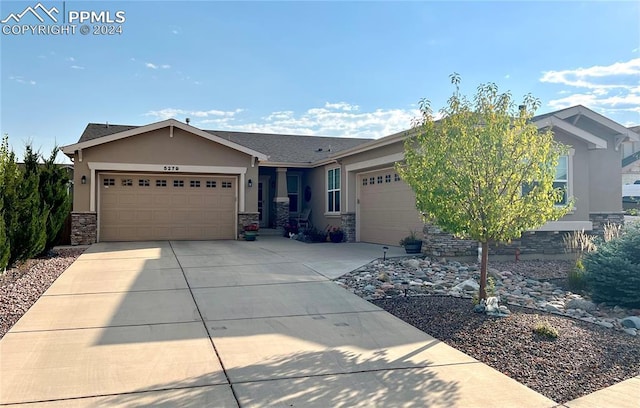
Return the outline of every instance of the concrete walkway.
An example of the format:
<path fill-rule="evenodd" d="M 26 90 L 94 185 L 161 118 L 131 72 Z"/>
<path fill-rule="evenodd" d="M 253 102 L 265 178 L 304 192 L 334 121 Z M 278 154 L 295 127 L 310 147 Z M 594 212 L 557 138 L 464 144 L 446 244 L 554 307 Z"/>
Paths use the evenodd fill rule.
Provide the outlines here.
<path fill-rule="evenodd" d="M 115 406 L 248 407 L 390 407 L 409 406 L 452 407 L 553 407 L 557 404 L 491 368 L 429 336 L 334 284 L 329 280 L 383 255 L 381 246 L 362 244 L 305 244 L 277 237 L 262 237 L 257 241 L 105 243 L 93 245 L 65 272 L 0 342 L 0 404 L 55 407 Z M 402 255 L 399 248 L 391 247 L 388 256 Z M 588 402 L 575 407 L 599 406 Z"/>

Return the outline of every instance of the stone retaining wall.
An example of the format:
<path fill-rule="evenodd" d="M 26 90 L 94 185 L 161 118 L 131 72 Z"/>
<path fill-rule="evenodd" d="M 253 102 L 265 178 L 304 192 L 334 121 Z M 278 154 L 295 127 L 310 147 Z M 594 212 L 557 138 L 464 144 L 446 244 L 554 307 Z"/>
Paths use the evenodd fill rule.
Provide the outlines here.
<path fill-rule="evenodd" d="M 243 213 L 238 213 L 238 220 L 237 218 L 238 226 L 238 236 L 244 231 L 243 227 L 247 225 L 259 223 L 259 213 L 255 212 L 245 212 Z"/>
<path fill-rule="evenodd" d="M 490 255 L 515 255 L 517 249 L 522 254 L 534 254 L 538 255 L 553 254 L 565 254 L 564 236 L 572 231 L 537 231 L 535 232 L 524 232 L 520 238 L 508 244 L 490 244 L 489 249 Z M 426 223 L 423 230 L 424 235 L 423 254 L 431 256 L 441 256 L 445 257 L 462 256 L 478 256 L 478 245 L 477 241 L 456 238 L 451 234 L 444 232 L 436 226 Z M 604 231 L 604 227 L 607 223 L 618 224 L 624 224 L 624 213 L 591 213 L 590 218 L 594 226 L 590 234 L 602 236 Z"/>
<path fill-rule="evenodd" d="M 71 217 L 71 245 L 89 245 L 97 242 L 97 214 L 94 212 L 72 212 Z"/>

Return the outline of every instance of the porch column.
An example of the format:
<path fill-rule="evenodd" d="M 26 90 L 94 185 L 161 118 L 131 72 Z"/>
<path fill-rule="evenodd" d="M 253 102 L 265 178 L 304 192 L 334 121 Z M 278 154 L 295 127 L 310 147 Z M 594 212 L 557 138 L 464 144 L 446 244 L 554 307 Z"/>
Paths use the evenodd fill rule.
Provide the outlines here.
<path fill-rule="evenodd" d="M 276 192 L 274 200 L 276 212 L 276 229 L 284 229 L 284 227 L 289 221 L 289 198 L 288 196 L 286 168 L 277 168 L 276 173 Z"/>

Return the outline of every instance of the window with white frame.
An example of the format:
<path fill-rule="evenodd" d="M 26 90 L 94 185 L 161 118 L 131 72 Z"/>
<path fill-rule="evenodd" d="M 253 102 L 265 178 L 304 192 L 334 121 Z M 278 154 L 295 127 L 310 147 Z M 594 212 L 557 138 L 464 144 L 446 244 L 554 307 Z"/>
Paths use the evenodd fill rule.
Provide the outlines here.
<path fill-rule="evenodd" d="M 340 213 L 340 191 L 341 187 L 340 172 L 340 168 L 335 168 L 327 170 L 327 204 L 326 208 L 328 213 Z"/>
<path fill-rule="evenodd" d="M 554 204 L 561 206 L 568 204 L 569 182 L 569 169 L 568 162 L 569 164 L 568 156 L 559 156 L 558 164 L 556 168 L 556 175 L 553 184 L 554 189 L 562 189 L 563 193 L 561 198 Z"/>
<path fill-rule="evenodd" d="M 300 207 L 300 176 L 297 174 L 287 174 L 287 188 L 289 200 L 289 210 L 290 214 L 298 214 Z"/>

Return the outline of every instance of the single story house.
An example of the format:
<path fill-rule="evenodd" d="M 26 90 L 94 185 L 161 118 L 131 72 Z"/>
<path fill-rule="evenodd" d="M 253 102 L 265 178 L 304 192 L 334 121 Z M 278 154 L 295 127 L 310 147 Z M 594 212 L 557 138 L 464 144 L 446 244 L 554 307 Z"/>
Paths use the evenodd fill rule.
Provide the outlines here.
<path fill-rule="evenodd" d="M 426 252 L 436 255 L 463 255 L 475 252 L 473 243 L 453 239 L 430 225 L 425 226 L 416 209 L 413 193 L 394 170 L 394 164 L 403 160 L 403 142 L 412 132 L 405 131 L 375 140 L 367 139 L 250 133 L 204 130 L 173 119 L 141 126 L 128 126 L 90 123 L 77 143 L 61 148 L 74 162 L 74 198 L 72 218 L 72 243 L 85 244 L 104 241 L 237 239 L 243 225 L 256 221 L 263 227 L 281 228 L 305 209 L 311 209 L 311 223 L 322 230 L 327 226 L 342 227 L 348 240 L 394 245 L 411 230 L 425 231 Z M 623 222 L 620 179 L 621 143 L 640 140 L 638 134 L 583 106 L 576 106 L 533 118 L 539 128 L 551 128 L 557 140 L 571 146 L 570 153 L 560 160 L 557 184 L 566 187 L 567 196 L 575 199 L 575 209 L 559 221 L 551 222 L 530 234 L 536 236 L 513 244 L 531 251 L 557 250 L 557 238 L 562 232 L 582 229 L 599 232 L 605 222 Z"/>

